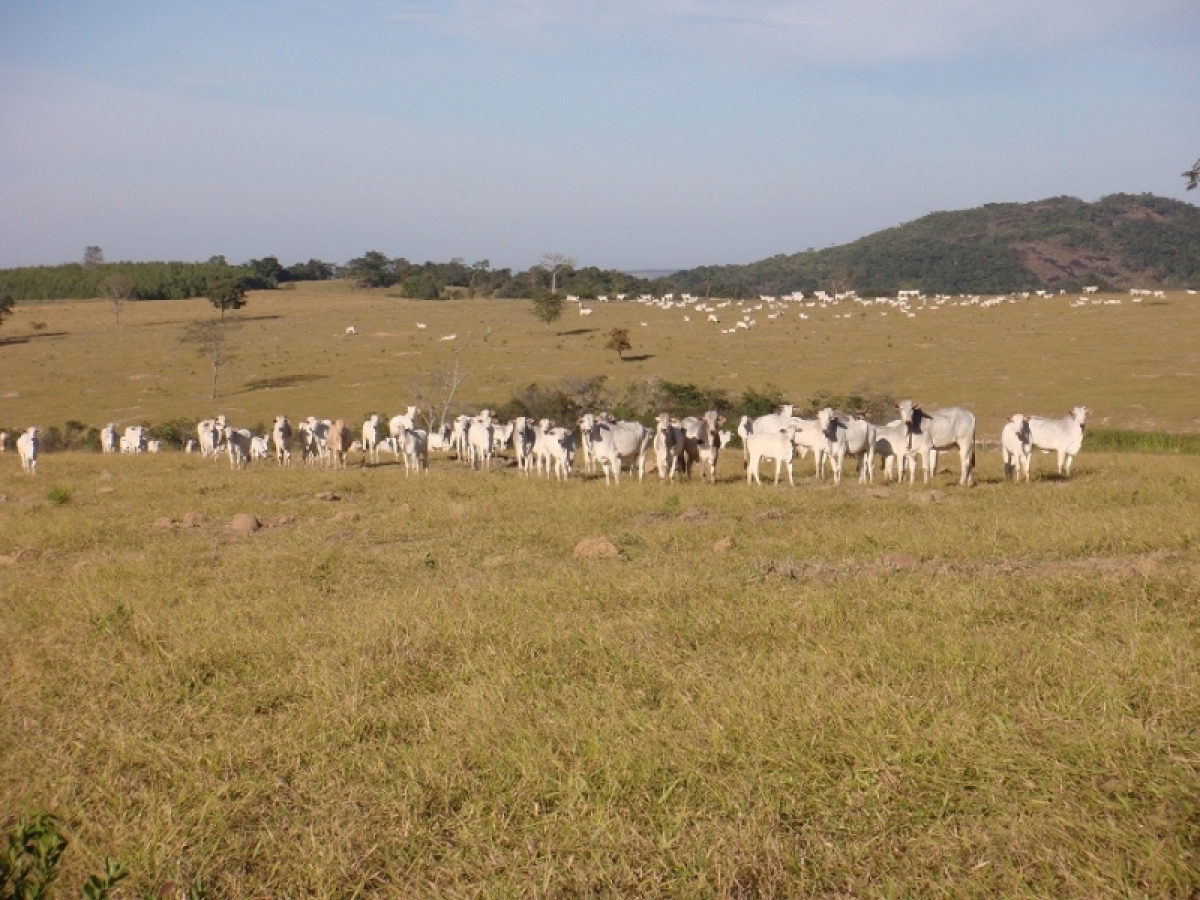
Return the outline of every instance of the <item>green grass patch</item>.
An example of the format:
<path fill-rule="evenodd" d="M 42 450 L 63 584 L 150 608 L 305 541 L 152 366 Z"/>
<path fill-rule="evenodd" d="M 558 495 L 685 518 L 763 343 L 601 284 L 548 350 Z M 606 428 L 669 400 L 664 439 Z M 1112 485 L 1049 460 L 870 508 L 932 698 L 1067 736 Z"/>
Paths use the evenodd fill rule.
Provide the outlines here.
<path fill-rule="evenodd" d="M 1089 452 L 1158 452 L 1200 455 L 1200 435 L 1184 434 L 1175 434 L 1158 431 L 1144 431 L 1128 429 L 1087 428 L 1082 449 Z"/>

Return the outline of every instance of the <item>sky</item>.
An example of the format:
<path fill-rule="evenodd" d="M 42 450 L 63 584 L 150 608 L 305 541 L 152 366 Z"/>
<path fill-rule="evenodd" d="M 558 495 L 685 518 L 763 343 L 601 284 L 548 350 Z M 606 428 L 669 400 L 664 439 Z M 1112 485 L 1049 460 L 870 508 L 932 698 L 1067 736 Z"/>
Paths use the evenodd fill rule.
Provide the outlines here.
<path fill-rule="evenodd" d="M 107 260 L 203 260 L 220 253 L 234 263 L 273 254 L 285 264 L 316 258 L 338 264 L 372 249 L 417 262 L 458 258 L 522 270 L 552 251 L 604 268 L 665 269 L 742 262 L 838 244 L 937 211 L 1070 194 L 1091 201 L 1112 193 L 1145 193 L 1198 202 L 1179 174 L 1200 158 L 1200 2 L 1193 0 L 608 0 L 211 0 L 202 4 L 171 0 L 0 0 L 0 267 L 80 261 L 86 245 L 102 246 Z"/>

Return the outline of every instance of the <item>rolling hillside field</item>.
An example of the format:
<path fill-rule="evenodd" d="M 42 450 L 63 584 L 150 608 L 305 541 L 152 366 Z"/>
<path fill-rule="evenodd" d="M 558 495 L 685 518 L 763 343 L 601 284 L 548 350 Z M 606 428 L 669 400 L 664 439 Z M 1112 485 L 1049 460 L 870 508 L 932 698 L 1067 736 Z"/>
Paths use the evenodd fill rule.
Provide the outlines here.
<path fill-rule="evenodd" d="M 33 809 L 57 814 L 69 840 L 58 891 L 71 897 L 108 855 L 129 866 L 121 897 L 940 897 L 1193 898 L 1200 892 L 1200 455 L 1089 450 L 1086 442 L 1069 480 L 1038 454 L 1031 485 L 1005 483 L 997 452 L 980 448 L 976 487 L 958 488 L 956 458 L 927 485 L 823 483 L 799 460 L 796 487 L 747 487 L 739 449 L 722 453 L 717 484 L 574 475 L 566 484 L 523 476 L 505 462 L 484 473 L 434 453 L 429 473 L 408 478 L 394 461 L 333 471 L 252 463 L 245 472 L 176 451 L 136 456 L 45 452 L 31 478 L 11 451 L 0 456 L 0 828 Z M 1200 300 L 1181 291 L 1138 304 L 1069 306 L 1074 296 L 901 314 L 883 307 L 794 308 L 732 335 L 720 333 L 754 305 L 721 308 L 719 323 L 678 310 L 600 303 L 544 329 L 521 300 L 419 302 L 322 282 L 249 296 L 213 402 L 207 362 L 179 340 L 188 322 L 216 315 L 202 299 L 128 305 L 121 330 L 102 301 L 23 305 L 0 329 L 0 426 L 159 422 L 224 413 L 236 424 L 396 413 L 412 401 L 407 380 L 463 360 L 463 404 L 500 406 L 523 386 L 605 375 L 608 390 L 658 377 L 739 394 L 773 385 L 798 405 L 822 393 L 888 395 L 972 408 L 988 441 L 1012 411 L 1060 415 L 1079 403 L 1093 409 L 1088 427 L 1200 433 Z M 627 362 L 602 347 L 612 327 L 631 331 Z"/>

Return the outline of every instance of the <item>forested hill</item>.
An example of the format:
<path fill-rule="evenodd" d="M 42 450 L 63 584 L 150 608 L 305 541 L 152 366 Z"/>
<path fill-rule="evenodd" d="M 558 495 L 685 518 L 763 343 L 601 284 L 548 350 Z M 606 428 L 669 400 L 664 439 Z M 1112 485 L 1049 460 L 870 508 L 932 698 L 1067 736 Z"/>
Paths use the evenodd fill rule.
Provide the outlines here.
<path fill-rule="evenodd" d="M 1046 288 L 1075 291 L 1088 284 L 1116 290 L 1132 287 L 1176 287 L 1200 285 L 1200 208 L 1183 202 L 1149 195 L 1116 194 L 1090 204 L 1067 196 L 1026 203 L 990 204 L 970 210 L 932 213 L 912 222 L 876 233 L 845 245 L 775 257 L 746 265 L 708 266 L 678 272 L 669 279 L 688 292 L 720 296 L 854 288 L 861 294 L 892 294 L 901 289 L 919 289 L 929 293 L 989 293 Z"/>

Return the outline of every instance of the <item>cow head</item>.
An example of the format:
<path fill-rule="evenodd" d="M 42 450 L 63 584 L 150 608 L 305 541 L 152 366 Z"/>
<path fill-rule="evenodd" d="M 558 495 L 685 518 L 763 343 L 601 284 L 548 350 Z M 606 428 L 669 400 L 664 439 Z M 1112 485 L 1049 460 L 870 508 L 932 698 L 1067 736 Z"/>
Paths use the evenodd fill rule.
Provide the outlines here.
<path fill-rule="evenodd" d="M 833 409 L 827 407 L 819 411 L 817 417 L 820 429 L 827 437 L 829 436 L 836 418 Z"/>
<path fill-rule="evenodd" d="M 1084 428 L 1086 423 L 1086 417 L 1090 411 L 1088 407 L 1084 406 L 1078 406 L 1073 408 L 1069 414 L 1080 426 L 1082 428 Z"/>

